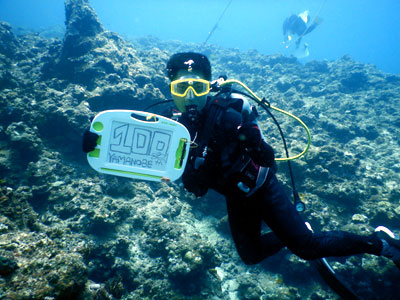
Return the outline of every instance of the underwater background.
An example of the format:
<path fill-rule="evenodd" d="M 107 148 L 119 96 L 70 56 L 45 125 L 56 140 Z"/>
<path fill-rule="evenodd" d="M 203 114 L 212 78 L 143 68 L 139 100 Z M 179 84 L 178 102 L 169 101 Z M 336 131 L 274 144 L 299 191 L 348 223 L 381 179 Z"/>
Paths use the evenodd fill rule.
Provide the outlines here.
<path fill-rule="evenodd" d="M 312 145 L 304 157 L 293 162 L 296 185 L 307 207 L 303 215 L 312 225 L 314 230 L 343 230 L 369 235 L 377 225 L 385 225 L 400 235 L 400 81 L 398 58 L 395 54 L 399 31 L 395 16 L 398 6 L 396 1 L 325 1 L 232 1 L 214 33 L 205 46 L 204 41 L 229 1 L 91 1 L 85 0 L 45 1 L 0 1 L 0 299 L 205 299 L 220 300 L 257 299 L 340 299 L 321 278 L 312 263 L 301 259 L 285 250 L 255 266 L 245 266 L 236 252 L 230 233 L 224 199 L 211 191 L 203 198 L 196 198 L 182 188 L 178 181 L 169 184 L 134 180 L 97 173 L 91 169 L 81 148 L 82 134 L 96 113 L 111 108 L 139 109 L 171 97 L 164 66 L 171 54 L 183 51 L 202 51 L 210 57 L 214 78 L 221 74 L 243 81 L 260 97 L 265 97 L 275 106 L 293 113 L 307 123 L 312 135 Z M 398 299 L 400 272 L 392 262 L 384 258 L 366 255 L 328 259 L 334 270 L 362 299 Z M 300 60 L 282 49 L 281 25 L 285 16 L 304 10 L 320 11 L 323 23 L 303 39 L 310 44 L 310 56 Z M 291 155 L 302 151 L 307 140 L 302 128 L 284 116 L 276 114 L 285 134 Z M 283 153 L 282 143 L 275 126 L 265 112 L 260 111 L 259 121 L 266 137 L 279 156 Z M 290 182 L 286 165 L 278 162 L 278 176 L 289 196 Z"/>
<path fill-rule="evenodd" d="M 250 1 L 238 0 L 206 0 L 202 1 L 182 0 L 165 1 L 161 0 L 140 1 L 136 0 L 92 0 L 91 4 L 107 29 L 116 32 L 125 37 L 136 38 L 150 35 L 165 40 L 202 43 L 207 39 L 209 33 L 218 22 L 217 27 L 210 38 L 209 43 L 242 50 L 255 49 L 263 54 L 274 54 L 278 52 L 285 54 L 291 54 L 292 49 L 286 50 L 282 44 L 282 24 L 286 17 L 308 10 L 312 20 L 317 14 L 324 22 L 303 40 L 309 44 L 310 56 L 302 60 L 319 59 L 337 59 L 346 54 L 361 62 L 373 64 L 385 72 L 400 73 L 400 56 L 398 52 L 400 45 L 400 24 L 399 20 L 400 2 L 395 0 L 376 1 L 372 0 L 254 0 Z M 50 27 L 63 26 L 64 20 L 64 5 L 62 0 L 0 0 L 0 19 L 8 22 L 15 27 L 23 27 L 36 30 L 44 30 Z"/>

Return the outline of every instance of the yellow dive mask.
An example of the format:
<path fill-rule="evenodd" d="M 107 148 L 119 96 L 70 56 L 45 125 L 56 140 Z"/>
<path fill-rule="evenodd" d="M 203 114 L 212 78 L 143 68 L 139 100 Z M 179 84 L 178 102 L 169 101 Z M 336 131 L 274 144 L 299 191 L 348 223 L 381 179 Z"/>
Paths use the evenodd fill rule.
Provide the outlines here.
<path fill-rule="evenodd" d="M 171 82 L 171 94 L 180 97 L 185 97 L 190 89 L 191 90 L 192 90 L 194 94 L 198 97 L 203 96 L 209 93 L 210 89 L 210 85 L 209 81 L 201 79 L 189 78 L 185 78 L 187 79 L 182 79 L 176 80 Z"/>

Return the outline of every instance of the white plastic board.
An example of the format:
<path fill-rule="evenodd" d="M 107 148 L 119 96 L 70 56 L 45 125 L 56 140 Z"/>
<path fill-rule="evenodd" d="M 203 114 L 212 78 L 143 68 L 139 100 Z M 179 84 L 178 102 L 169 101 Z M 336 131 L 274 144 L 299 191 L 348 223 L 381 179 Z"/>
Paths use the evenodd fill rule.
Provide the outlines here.
<path fill-rule="evenodd" d="M 186 164 L 190 143 L 190 135 L 186 128 L 181 124 L 165 117 L 140 111 L 124 110 L 110 110 L 99 113 L 94 119 L 89 130 L 100 135 L 96 149 L 88 153 L 87 158 L 90 166 L 99 172 L 109 174 L 137 179 L 156 181 L 175 181 L 182 175 Z"/>

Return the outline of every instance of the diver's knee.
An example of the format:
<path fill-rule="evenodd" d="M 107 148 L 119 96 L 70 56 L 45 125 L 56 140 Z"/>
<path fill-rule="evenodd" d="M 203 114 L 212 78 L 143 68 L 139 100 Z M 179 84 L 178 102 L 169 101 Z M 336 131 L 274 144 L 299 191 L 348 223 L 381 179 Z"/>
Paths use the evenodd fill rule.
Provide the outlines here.
<path fill-rule="evenodd" d="M 311 233 L 310 235 L 304 236 L 301 238 L 297 239 L 297 241 L 291 241 L 293 242 L 286 246 L 291 252 L 300 258 L 306 260 L 312 260 L 316 258 L 316 253 L 315 253 L 312 241 L 313 240 L 313 236 Z"/>
<path fill-rule="evenodd" d="M 239 252 L 239 255 L 244 264 L 249 265 L 254 265 L 260 262 L 258 261 L 260 260 L 254 259 L 254 257 L 242 255 L 241 256 Z"/>
<path fill-rule="evenodd" d="M 238 253 L 242 261 L 247 265 L 254 265 L 260 262 L 262 259 L 256 248 L 250 247 L 236 247 Z"/>

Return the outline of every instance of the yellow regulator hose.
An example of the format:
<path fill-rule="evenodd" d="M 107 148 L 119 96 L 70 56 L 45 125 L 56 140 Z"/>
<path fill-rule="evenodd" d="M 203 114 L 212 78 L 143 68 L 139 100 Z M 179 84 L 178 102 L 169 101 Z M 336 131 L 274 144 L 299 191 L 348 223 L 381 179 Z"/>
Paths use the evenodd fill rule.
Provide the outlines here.
<path fill-rule="evenodd" d="M 253 96 L 255 101 L 262 106 L 267 106 L 267 107 L 279 112 L 280 112 L 292 118 L 302 125 L 301 126 L 305 129 L 305 130 L 307 134 L 307 140 L 308 138 L 307 144 L 303 151 L 297 155 L 291 157 L 285 158 L 275 158 L 276 161 L 283 161 L 294 160 L 301 157 L 302 156 L 307 152 L 311 144 L 311 135 L 309 130 L 305 123 L 299 118 L 296 116 L 290 113 L 279 108 L 273 106 L 268 103 L 265 99 L 261 99 L 248 87 L 243 83 L 237 80 L 231 79 L 226 80 L 220 83 L 220 86 L 228 85 L 233 83 L 238 84 L 244 88 L 246 90 Z M 263 108 L 266 109 L 265 107 Z"/>

